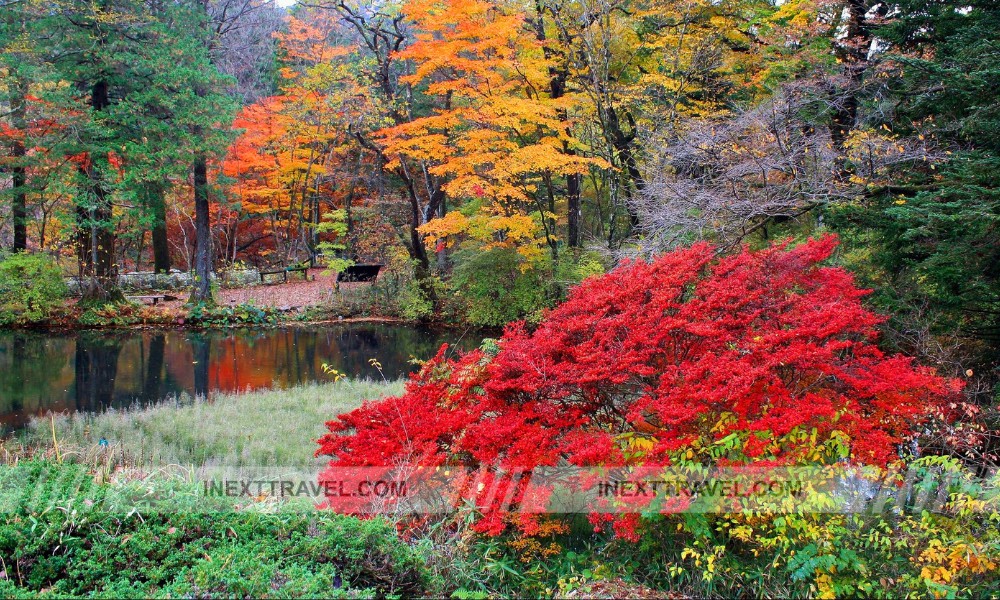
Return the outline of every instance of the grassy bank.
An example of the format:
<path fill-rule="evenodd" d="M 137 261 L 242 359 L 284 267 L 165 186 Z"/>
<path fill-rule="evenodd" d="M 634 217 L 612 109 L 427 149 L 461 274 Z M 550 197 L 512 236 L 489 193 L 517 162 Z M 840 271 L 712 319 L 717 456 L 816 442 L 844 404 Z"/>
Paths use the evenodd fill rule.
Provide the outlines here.
<path fill-rule="evenodd" d="M 402 392 L 402 382 L 375 382 L 364 380 L 344 380 L 336 383 L 308 385 L 289 389 L 213 395 L 208 400 L 178 399 L 149 406 L 96 414 L 79 413 L 35 419 L 19 439 L 27 446 L 57 449 L 61 457 L 71 457 L 87 462 L 99 456 L 112 456 L 123 464 L 144 467 L 175 464 L 179 465 L 274 466 L 304 468 L 324 462 L 313 457 L 317 440 L 325 431 L 325 422 L 360 405 L 365 399 L 375 399 Z"/>
<path fill-rule="evenodd" d="M 316 439 L 325 431 L 324 422 L 371 399 L 401 392 L 402 382 L 345 381 L 290 389 L 215 395 L 206 400 L 179 399 L 150 406 L 97 414 L 73 414 L 35 420 L 17 441 L 48 461 L 8 454 L 9 463 L 0 467 L 0 597 L 372 597 L 425 595 L 440 587 L 424 564 L 423 551 L 399 538 L 393 525 L 383 520 L 362 520 L 315 509 L 309 500 L 206 495 L 202 485 L 186 469 L 156 468 L 168 465 L 266 465 L 305 467 L 323 462 L 313 457 Z M 116 469 L 102 470 L 104 459 L 113 459 Z"/>

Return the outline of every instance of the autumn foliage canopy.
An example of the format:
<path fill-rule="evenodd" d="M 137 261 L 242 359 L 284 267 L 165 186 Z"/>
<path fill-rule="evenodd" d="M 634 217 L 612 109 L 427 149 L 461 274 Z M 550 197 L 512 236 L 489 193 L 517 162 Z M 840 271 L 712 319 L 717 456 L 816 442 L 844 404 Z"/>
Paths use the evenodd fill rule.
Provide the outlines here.
<path fill-rule="evenodd" d="M 321 439 L 318 454 L 333 455 L 331 467 L 452 466 L 506 470 L 561 465 L 670 465 L 681 459 L 727 464 L 805 465 L 840 460 L 882 465 L 898 460 L 900 447 L 921 421 L 942 410 L 959 386 L 901 356 L 887 356 L 874 345 L 881 318 L 861 305 L 867 292 L 856 287 L 848 271 L 821 264 L 836 250 L 837 238 L 828 236 L 793 247 L 782 245 L 720 258 L 707 243 L 675 251 L 650 262 L 633 261 L 608 274 L 585 281 L 533 331 L 521 323 L 509 326 L 495 351 L 480 350 L 448 361 L 444 349 L 408 382 L 404 395 L 369 403 L 328 423 L 330 433 Z M 502 518 L 485 511 L 482 528 L 495 532 L 502 530 Z M 832 439 L 845 448 L 839 457 L 823 454 Z M 723 439 L 738 440 L 722 455 L 712 450 Z"/>

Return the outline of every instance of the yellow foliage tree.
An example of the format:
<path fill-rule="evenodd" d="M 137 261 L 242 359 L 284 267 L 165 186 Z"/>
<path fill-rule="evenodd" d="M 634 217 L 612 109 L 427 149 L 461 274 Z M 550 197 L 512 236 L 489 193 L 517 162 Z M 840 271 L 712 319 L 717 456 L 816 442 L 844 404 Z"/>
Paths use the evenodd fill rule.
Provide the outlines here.
<path fill-rule="evenodd" d="M 433 174 L 445 179 L 444 189 L 451 201 L 467 203 L 469 215 L 448 217 L 441 223 L 429 222 L 421 229 L 430 245 L 463 233 L 489 247 L 516 247 L 527 259 L 538 255 L 538 246 L 546 242 L 555 252 L 557 240 L 552 180 L 583 174 L 603 162 L 569 150 L 580 147 L 566 127 L 565 115 L 579 99 L 575 96 L 552 97 L 549 82 L 553 66 L 517 3 L 476 0 L 410 0 L 402 7 L 416 28 L 415 40 L 397 55 L 413 66 L 403 82 L 428 94 L 437 103 L 432 114 L 380 130 L 379 137 L 388 155 L 397 161 L 420 161 Z"/>

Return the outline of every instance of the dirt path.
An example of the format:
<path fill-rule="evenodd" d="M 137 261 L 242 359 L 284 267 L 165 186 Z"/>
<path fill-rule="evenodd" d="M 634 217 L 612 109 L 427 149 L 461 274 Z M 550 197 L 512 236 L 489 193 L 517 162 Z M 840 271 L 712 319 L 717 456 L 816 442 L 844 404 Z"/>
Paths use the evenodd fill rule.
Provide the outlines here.
<path fill-rule="evenodd" d="M 279 276 L 273 275 L 268 276 L 268 284 L 242 288 L 220 289 L 216 299 L 220 306 L 252 303 L 258 306 L 270 306 L 288 310 L 329 302 L 335 286 L 335 274 L 324 274 L 324 269 L 310 269 L 308 273 L 310 280 L 304 281 L 301 273 L 290 273 L 288 282 L 284 283 Z M 160 304 L 169 308 L 181 308 L 187 300 L 186 296 L 174 301 Z M 342 288 L 347 286 L 368 284 L 341 284 Z"/>

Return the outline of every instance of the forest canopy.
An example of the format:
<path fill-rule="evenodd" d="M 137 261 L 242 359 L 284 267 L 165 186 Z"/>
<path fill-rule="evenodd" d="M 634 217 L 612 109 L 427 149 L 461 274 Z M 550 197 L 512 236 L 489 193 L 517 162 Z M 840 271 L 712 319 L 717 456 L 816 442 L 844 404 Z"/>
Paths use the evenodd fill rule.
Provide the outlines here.
<path fill-rule="evenodd" d="M 408 315 L 498 325 L 523 317 L 535 321 L 574 284 L 629 257 L 649 256 L 704 239 L 724 253 L 834 231 L 843 241 L 837 259 L 871 289 L 874 308 L 890 315 L 888 342 L 918 357 L 952 363 L 989 356 L 1000 336 L 1000 241 L 998 237 L 998 13 L 995 2 L 664 0 L 312 0 L 285 7 L 260 0 L 58 0 L 3 0 L 0 42 L 0 242 L 7 251 L 47 253 L 68 273 L 86 277 L 85 296 L 116 299 L 116 276 L 126 271 L 193 272 L 195 302 L 212 302 L 211 273 L 246 265 L 265 270 L 299 264 L 381 263 L 400 283 Z M 937 350 L 961 344 L 961 358 Z"/>

